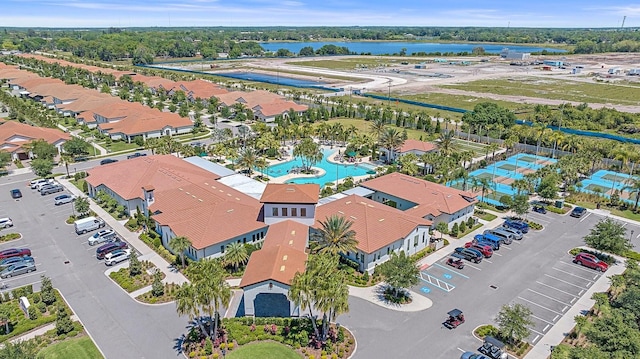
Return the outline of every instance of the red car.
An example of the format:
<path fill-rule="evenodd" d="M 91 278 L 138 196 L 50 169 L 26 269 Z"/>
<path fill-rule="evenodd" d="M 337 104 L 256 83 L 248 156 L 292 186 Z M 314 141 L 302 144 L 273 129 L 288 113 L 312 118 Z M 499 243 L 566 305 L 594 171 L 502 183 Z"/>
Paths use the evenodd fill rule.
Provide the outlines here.
<path fill-rule="evenodd" d="M 485 258 L 491 258 L 493 253 L 493 248 L 489 245 L 482 245 L 472 242 L 468 242 L 465 244 L 465 248 L 470 248 L 475 249 L 482 253 Z"/>
<path fill-rule="evenodd" d="M 608 264 L 600 260 L 594 255 L 587 253 L 583 252 L 576 255 L 573 260 L 574 263 L 594 269 L 598 271 L 603 272 L 608 269 Z"/>
<path fill-rule="evenodd" d="M 14 257 L 31 256 L 31 252 L 30 249 L 26 248 L 11 248 L 4 250 L 0 251 L 0 259 L 10 258 Z"/>

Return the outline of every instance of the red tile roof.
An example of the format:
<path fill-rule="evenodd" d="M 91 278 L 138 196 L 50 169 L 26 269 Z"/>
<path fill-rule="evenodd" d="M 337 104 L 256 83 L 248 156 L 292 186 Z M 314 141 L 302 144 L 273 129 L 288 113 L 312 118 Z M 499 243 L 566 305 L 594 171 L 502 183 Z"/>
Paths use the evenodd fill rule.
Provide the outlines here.
<path fill-rule="evenodd" d="M 318 203 L 320 186 L 316 184 L 282 184 L 268 183 L 261 197 L 260 202 L 263 203 L 297 203 L 314 204 Z"/>
<path fill-rule="evenodd" d="M 273 280 L 283 284 L 290 285 L 293 278 L 297 272 L 304 272 L 307 258 L 307 254 L 298 250 L 284 246 L 274 246 L 259 250 L 252 253 L 239 286 L 243 288 L 255 284 L 269 280 Z"/>
<path fill-rule="evenodd" d="M 408 152 L 413 150 L 418 151 L 425 152 L 429 152 L 437 149 L 437 147 L 434 143 L 422 141 L 411 139 L 407 139 L 401 147 L 397 153 L 403 153 Z"/>
<path fill-rule="evenodd" d="M 0 122 L 0 148 L 9 152 L 15 152 L 21 149 L 23 145 L 27 144 L 33 140 L 42 139 L 51 144 L 61 141 L 65 141 L 71 139 L 70 135 L 58 129 L 31 126 L 17 121 L 8 121 L 4 122 Z"/>
<path fill-rule="evenodd" d="M 366 181 L 360 184 L 363 187 L 388 194 L 417 204 L 416 206 L 405 211 L 405 213 L 421 217 L 431 214 L 435 217 L 443 213 L 452 214 L 477 202 L 476 195 L 472 193 L 463 191 L 403 174 L 399 173 L 393 173 Z"/>
<path fill-rule="evenodd" d="M 422 218 L 411 215 L 394 208 L 357 195 L 351 195 L 316 207 L 316 221 L 312 228 L 321 228 L 320 222 L 333 215 L 341 215 L 353 223 L 351 229 L 356 232 L 357 248 L 366 253 L 372 253 L 391 244 L 408 235 L 419 226 L 430 226 L 432 222 Z"/>
<path fill-rule="evenodd" d="M 308 244 L 309 226 L 293 220 L 287 220 L 279 222 L 270 225 L 265 239 L 262 248 L 267 248 L 275 246 L 286 246 L 304 252 Z"/>
<path fill-rule="evenodd" d="M 283 114 L 291 110 L 298 112 L 303 112 L 309 109 L 307 105 L 301 105 L 291 101 L 277 101 L 272 103 L 259 104 L 251 109 L 255 111 L 260 113 L 266 117 L 272 117 L 278 115 Z"/>

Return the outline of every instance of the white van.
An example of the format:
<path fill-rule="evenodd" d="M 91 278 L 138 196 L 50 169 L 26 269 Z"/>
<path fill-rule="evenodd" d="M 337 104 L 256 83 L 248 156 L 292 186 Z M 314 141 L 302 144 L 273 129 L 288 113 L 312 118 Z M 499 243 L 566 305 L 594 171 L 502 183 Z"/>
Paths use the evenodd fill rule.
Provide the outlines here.
<path fill-rule="evenodd" d="M 81 219 L 74 222 L 75 230 L 77 234 L 82 234 L 86 233 L 90 231 L 96 230 L 105 226 L 105 222 L 102 219 L 94 217 L 86 217 L 88 218 Z"/>

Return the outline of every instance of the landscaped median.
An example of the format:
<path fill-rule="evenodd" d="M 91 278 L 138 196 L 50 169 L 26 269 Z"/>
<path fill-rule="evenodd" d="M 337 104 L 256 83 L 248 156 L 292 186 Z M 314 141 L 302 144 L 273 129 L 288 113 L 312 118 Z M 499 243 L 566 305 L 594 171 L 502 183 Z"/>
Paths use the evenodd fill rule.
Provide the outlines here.
<path fill-rule="evenodd" d="M 0 243 L 7 242 L 20 239 L 22 238 L 22 235 L 19 233 L 8 233 L 4 235 L 0 235 Z"/>
<path fill-rule="evenodd" d="M 133 292 L 142 288 L 152 285 L 156 277 L 159 276 L 161 281 L 166 276 L 163 272 L 159 271 L 150 261 L 140 261 L 141 270 L 132 272 L 131 267 L 132 266 L 120 268 L 119 270 L 109 273 L 109 277 L 124 290 L 129 293 Z"/>

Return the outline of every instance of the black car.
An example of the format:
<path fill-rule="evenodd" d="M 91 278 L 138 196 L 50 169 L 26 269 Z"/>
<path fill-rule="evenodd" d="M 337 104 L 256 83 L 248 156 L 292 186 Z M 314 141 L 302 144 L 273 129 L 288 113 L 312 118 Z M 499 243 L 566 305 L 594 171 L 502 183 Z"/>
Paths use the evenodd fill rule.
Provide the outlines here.
<path fill-rule="evenodd" d="M 104 165 L 117 162 L 119 161 L 115 159 L 113 159 L 107 158 L 109 159 L 104 159 L 100 161 L 100 165 Z"/>
<path fill-rule="evenodd" d="M 17 199 L 22 197 L 22 194 L 20 190 L 18 189 L 13 189 L 10 191 L 12 198 Z"/>
<path fill-rule="evenodd" d="M 480 263 L 484 257 L 484 255 L 480 252 L 476 250 L 470 248 L 458 247 L 452 255 L 452 256 L 464 259 L 468 261 L 471 261 L 475 263 Z"/>
<path fill-rule="evenodd" d="M 586 208 L 580 207 L 576 207 L 571 211 L 570 216 L 572 217 L 579 218 L 583 216 L 587 211 Z"/>
<path fill-rule="evenodd" d="M 131 159 L 139 157 L 145 156 L 148 154 L 144 153 L 137 152 L 133 154 L 127 156 L 127 159 Z"/>
<path fill-rule="evenodd" d="M 539 205 L 534 205 L 532 209 L 533 211 L 542 214 L 546 214 L 547 212 L 545 206 Z"/>

